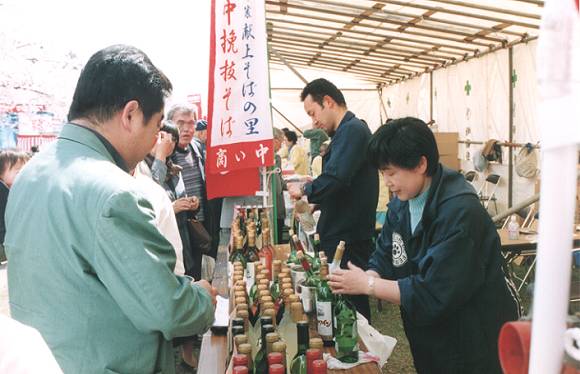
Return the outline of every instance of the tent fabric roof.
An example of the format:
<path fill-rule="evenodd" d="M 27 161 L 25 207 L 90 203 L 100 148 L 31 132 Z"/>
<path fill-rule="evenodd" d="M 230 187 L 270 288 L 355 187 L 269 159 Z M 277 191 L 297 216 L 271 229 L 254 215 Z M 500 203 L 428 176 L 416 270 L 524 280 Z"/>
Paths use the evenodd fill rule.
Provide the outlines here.
<path fill-rule="evenodd" d="M 537 38 L 543 1 L 533 0 L 477 0 L 465 1 L 447 0 L 381 1 L 359 0 L 266 0 L 267 29 L 271 63 L 320 68 L 349 73 L 363 80 L 382 85 L 394 84 L 430 71 Z"/>

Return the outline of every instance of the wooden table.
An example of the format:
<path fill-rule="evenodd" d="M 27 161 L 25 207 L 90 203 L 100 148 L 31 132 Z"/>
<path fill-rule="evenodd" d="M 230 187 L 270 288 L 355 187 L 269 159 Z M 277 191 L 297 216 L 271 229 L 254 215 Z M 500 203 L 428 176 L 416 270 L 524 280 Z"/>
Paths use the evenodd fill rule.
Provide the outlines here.
<path fill-rule="evenodd" d="M 519 233 L 519 239 L 515 240 L 509 239 L 508 233 L 507 229 L 498 229 L 498 235 L 500 236 L 501 246 L 502 251 L 507 252 L 513 252 L 518 253 L 524 251 L 532 251 L 535 253 L 537 246 L 538 234 L 527 234 Z M 576 231 L 573 236 L 573 248 L 580 248 L 580 232 Z"/>
<path fill-rule="evenodd" d="M 201 347 L 197 373 L 207 374 L 225 374 L 228 357 L 227 346 L 227 337 L 224 335 L 214 335 L 210 329 L 203 337 Z M 222 229 L 220 232 L 220 244 L 219 244 L 212 284 L 217 290 L 220 295 L 227 298 L 228 294 L 227 264 L 228 260 L 228 248 L 230 237 L 230 229 Z"/>
<path fill-rule="evenodd" d="M 215 335 L 210 331 L 203 335 L 197 373 L 206 374 L 222 374 L 226 372 L 228 360 L 227 343 L 227 336 Z M 224 297 L 228 297 L 228 283 L 227 274 L 228 248 L 230 237 L 230 229 L 222 229 L 220 233 L 220 241 L 212 285 L 217 288 L 219 294 Z M 358 366 L 350 370 L 327 370 L 331 374 L 380 374 L 381 370 L 376 363 L 367 363 Z M 276 246 L 278 255 L 285 256 L 289 250 L 289 245 Z M 325 346 L 324 351 L 335 355 L 335 348 L 326 348 Z M 310 337 L 314 337 L 313 332 Z M 361 348 L 367 349 L 363 345 Z"/>
<path fill-rule="evenodd" d="M 513 279 L 521 281 L 517 286 L 517 290 L 519 293 L 526 284 L 535 267 L 536 259 L 535 260 L 538 236 L 537 234 L 524 234 L 520 233 L 519 238 L 515 240 L 509 239 L 508 230 L 506 229 L 499 229 L 498 234 L 500 237 L 502 253 L 503 251 L 507 262 L 510 266 L 514 260 L 520 256 L 529 256 L 534 257 L 526 272 L 522 278 L 518 277 L 511 269 Z M 580 248 L 580 232 L 575 232 L 573 236 L 573 248 Z"/>

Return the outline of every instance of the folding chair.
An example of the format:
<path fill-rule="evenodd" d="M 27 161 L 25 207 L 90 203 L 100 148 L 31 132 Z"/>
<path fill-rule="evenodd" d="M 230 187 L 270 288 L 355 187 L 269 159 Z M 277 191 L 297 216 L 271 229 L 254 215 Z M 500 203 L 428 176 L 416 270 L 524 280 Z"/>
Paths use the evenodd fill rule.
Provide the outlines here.
<path fill-rule="evenodd" d="M 489 174 L 486 178 L 482 184 L 480 189 L 478 193 L 481 202 L 485 209 L 487 210 L 491 201 L 493 201 L 494 205 L 495 213 L 498 214 L 497 203 L 497 198 L 495 195 L 499 182 L 501 178 L 498 174 Z"/>
<path fill-rule="evenodd" d="M 477 180 L 477 176 L 478 176 L 477 172 L 473 170 L 466 172 L 464 176 L 467 181 L 472 184 L 473 184 L 474 181 Z"/>

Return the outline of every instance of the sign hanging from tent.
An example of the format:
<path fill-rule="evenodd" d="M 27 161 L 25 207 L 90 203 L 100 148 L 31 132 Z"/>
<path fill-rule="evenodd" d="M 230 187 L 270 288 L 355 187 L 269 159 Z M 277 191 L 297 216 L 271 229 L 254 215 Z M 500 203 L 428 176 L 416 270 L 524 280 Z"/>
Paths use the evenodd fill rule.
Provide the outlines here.
<path fill-rule="evenodd" d="M 265 27 L 265 5 L 263 1 L 247 0 L 212 0 L 212 24 L 211 37 L 209 97 L 207 171 L 212 174 L 273 165 L 274 159 L 269 93 L 266 32 Z"/>

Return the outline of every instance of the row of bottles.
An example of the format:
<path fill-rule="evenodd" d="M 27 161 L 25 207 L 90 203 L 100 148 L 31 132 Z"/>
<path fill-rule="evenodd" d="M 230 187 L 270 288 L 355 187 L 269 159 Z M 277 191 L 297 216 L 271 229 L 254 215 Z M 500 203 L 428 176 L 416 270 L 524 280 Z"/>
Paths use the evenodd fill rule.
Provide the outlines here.
<path fill-rule="evenodd" d="M 229 257 L 233 264 L 232 303 L 233 317 L 230 342 L 233 355 L 235 372 L 263 373 L 274 372 L 309 374 L 327 372 L 322 356 L 323 347 L 335 346 L 337 358 L 345 362 L 355 362 L 358 358 L 358 337 L 355 307 L 345 298 L 332 293 L 328 284 L 328 274 L 339 268 L 345 245 L 342 241 L 336 250 L 333 262 L 329 265 L 324 252 L 320 250 L 320 240 L 316 233 L 313 241 L 314 253 L 307 253 L 297 236 L 291 233 L 290 254 L 287 261 L 274 260 L 275 252 L 270 243 L 269 223 L 266 211 L 248 210 L 240 213 L 232 225 L 232 250 Z M 309 339 L 309 327 L 317 331 L 319 338 Z M 261 248 L 257 245 L 258 225 L 261 236 Z"/>

